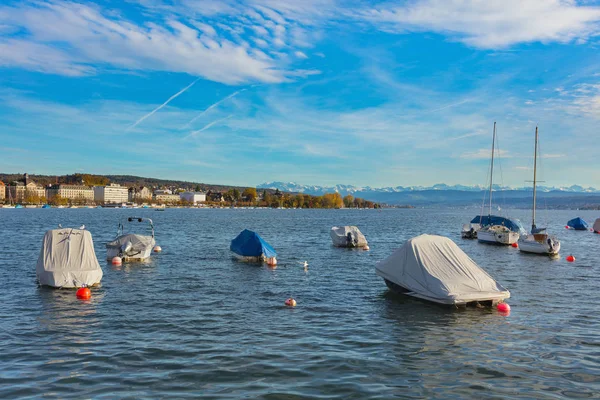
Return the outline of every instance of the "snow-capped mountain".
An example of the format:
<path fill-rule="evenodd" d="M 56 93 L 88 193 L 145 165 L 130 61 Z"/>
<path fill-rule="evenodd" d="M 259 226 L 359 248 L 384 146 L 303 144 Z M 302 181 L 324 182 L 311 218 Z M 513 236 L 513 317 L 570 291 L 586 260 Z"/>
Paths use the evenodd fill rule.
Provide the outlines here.
<path fill-rule="evenodd" d="M 340 184 L 333 186 L 303 185 L 292 182 L 267 182 L 257 186 L 258 188 L 275 189 L 285 192 L 301 193 L 315 195 L 321 195 L 336 192 L 342 195 L 350 194 L 356 196 L 361 194 L 384 193 L 396 193 L 420 191 L 454 191 L 477 192 L 488 189 L 480 185 L 469 186 L 465 185 L 448 185 L 442 183 L 427 187 L 423 186 L 409 186 L 405 187 L 401 186 L 392 187 L 374 188 L 368 186 L 360 187 Z M 600 193 L 600 191 L 591 187 L 585 188 L 578 185 L 574 185 L 567 187 L 552 187 L 538 186 L 538 191 L 543 192 L 557 191 L 575 193 Z M 532 187 L 523 187 L 515 188 L 507 186 L 493 185 L 494 191 L 531 191 Z"/>

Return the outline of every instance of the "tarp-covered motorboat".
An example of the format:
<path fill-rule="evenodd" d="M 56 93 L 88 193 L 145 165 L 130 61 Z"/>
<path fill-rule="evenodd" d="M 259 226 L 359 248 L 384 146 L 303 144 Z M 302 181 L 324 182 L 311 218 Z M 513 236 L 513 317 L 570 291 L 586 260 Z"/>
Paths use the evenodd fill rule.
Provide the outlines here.
<path fill-rule="evenodd" d="M 252 231 L 245 229 L 236 238 L 231 241 L 230 249 L 238 259 L 245 261 L 258 262 L 264 261 L 273 262 L 277 254 L 271 245 L 264 240 L 260 235 Z"/>
<path fill-rule="evenodd" d="M 98 262 L 94 249 L 92 237 L 89 231 L 83 229 L 61 228 L 47 231 L 43 239 L 43 243 L 36 267 L 36 273 L 39 284 L 60 288 L 73 288 L 98 284 L 102 280 L 103 272 Z"/>
<path fill-rule="evenodd" d="M 588 225 L 586 221 L 579 217 L 578 217 L 568 221 L 567 226 L 572 229 L 577 230 L 583 230 L 587 231 L 589 226 Z"/>
<path fill-rule="evenodd" d="M 347 226 L 337 227 L 335 226 L 331 228 L 330 235 L 332 239 L 334 246 L 341 247 L 352 247 L 350 248 L 364 247 L 369 246 L 365 237 L 356 226 Z"/>
<path fill-rule="evenodd" d="M 518 240 L 521 235 L 526 235 L 526 231 L 521 223 L 518 219 L 512 219 L 494 215 L 482 216 L 477 216 L 470 222 L 473 224 L 477 223 L 481 226 L 477 233 L 477 237 L 478 241 L 484 243 L 510 245 L 518 241 Z"/>
<path fill-rule="evenodd" d="M 121 257 L 125 261 L 142 261 L 150 257 L 152 251 L 155 245 L 154 230 L 153 221 L 149 218 L 129 217 L 125 220 L 130 223 L 135 222 L 148 222 L 151 230 L 151 235 L 144 235 L 124 232 L 124 224 L 120 221 L 116 239 L 106 244 L 107 252 L 107 259 L 111 260 L 115 257 Z"/>
<path fill-rule="evenodd" d="M 386 259 L 377 264 L 376 273 L 383 278 L 390 289 L 409 296 L 442 304 L 454 305 L 481 304 L 493 305 L 510 297 L 510 292 L 500 285 L 486 272 L 481 268 L 450 239 L 445 237 L 433 235 L 420 235 L 409 240 Z"/>

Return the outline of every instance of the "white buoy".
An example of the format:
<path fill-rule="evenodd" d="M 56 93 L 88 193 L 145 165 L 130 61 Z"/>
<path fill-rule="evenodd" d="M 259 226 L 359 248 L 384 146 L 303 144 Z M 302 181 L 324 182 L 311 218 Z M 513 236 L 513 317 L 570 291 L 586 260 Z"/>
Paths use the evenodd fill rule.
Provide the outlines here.
<path fill-rule="evenodd" d="M 153 249 L 154 252 L 157 253 L 161 252 L 162 250 L 162 248 L 158 245 L 156 245 Z"/>
<path fill-rule="evenodd" d="M 369 246 L 367 245 L 366 247 L 365 245 L 363 249 L 366 251 L 370 250 Z"/>
<path fill-rule="evenodd" d="M 113 257 L 111 261 L 112 265 L 120 265 L 122 264 L 122 260 L 121 257 L 116 256 L 114 257 Z"/>

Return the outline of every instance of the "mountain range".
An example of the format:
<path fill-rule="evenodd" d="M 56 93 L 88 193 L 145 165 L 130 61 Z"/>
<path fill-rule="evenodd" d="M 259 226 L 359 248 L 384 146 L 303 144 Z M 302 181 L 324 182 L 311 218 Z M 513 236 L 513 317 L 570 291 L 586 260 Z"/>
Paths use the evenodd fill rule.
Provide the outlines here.
<path fill-rule="evenodd" d="M 302 185 L 292 182 L 267 182 L 257 186 L 259 188 L 276 189 L 285 192 L 301 193 L 315 195 L 337 192 L 343 196 L 350 195 L 368 200 L 395 205 L 432 206 L 436 205 L 457 206 L 463 206 L 480 205 L 487 193 L 487 187 L 477 186 L 437 184 L 429 187 L 421 186 L 403 186 L 376 188 L 368 187 L 358 187 L 350 185 L 321 186 L 311 185 Z M 552 187 L 538 186 L 538 197 L 540 204 L 554 208 L 567 208 L 594 207 L 600 204 L 600 190 L 590 187 L 585 188 L 578 185 L 573 185 L 568 187 Z M 499 205 L 517 207 L 530 207 L 532 187 L 513 187 L 494 185 L 494 197 Z"/>

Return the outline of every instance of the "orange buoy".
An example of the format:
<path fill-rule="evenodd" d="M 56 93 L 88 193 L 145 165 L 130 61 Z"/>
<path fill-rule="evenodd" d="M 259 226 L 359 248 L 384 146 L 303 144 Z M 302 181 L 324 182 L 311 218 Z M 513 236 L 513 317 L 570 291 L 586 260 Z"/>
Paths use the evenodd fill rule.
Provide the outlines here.
<path fill-rule="evenodd" d="M 117 257 L 113 257 L 111 261 L 112 265 L 117 265 L 117 266 L 122 264 L 122 260 L 121 257 L 115 256 Z"/>
<path fill-rule="evenodd" d="M 157 253 L 161 252 L 162 250 L 161 246 L 157 245 L 153 248 L 153 250 L 156 254 Z"/>
<path fill-rule="evenodd" d="M 297 303 L 296 300 L 290 297 L 290 298 L 285 301 L 285 304 L 286 306 L 295 307 Z"/>
<path fill-rule="evenodd" d="M 566 261 L 569 262 L 573 262 L 577 259 L 572 255 L 569 255 L 566 257 Z"/>
<path fill-rule="evenodd" d="M 510 245 L 514 248 L 518 248 L 518 244 L 519 243 L 515 242 Z"/>
<path fill-rule="evenodd" d="M 76 293 L 77 298 L 84 300 L 87 300 L 91 298 L 91 290 L 87 287 L 82 287 L 78 289 Z"/>
<path fill-rule="evenodd" d="M 272 267 L 277 265 L 277 261 L 276 257 L 269 257 L 267 260 L 267 265 L 272 266 Z"/>
<path fill-rule="evenodd" d="M 509 313 L 510 311 L 510 306 L 506 303 L 498 303 L 497 306 L 497 310 L 502 313 Z"/>

